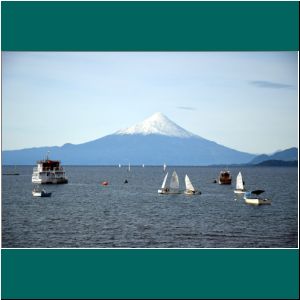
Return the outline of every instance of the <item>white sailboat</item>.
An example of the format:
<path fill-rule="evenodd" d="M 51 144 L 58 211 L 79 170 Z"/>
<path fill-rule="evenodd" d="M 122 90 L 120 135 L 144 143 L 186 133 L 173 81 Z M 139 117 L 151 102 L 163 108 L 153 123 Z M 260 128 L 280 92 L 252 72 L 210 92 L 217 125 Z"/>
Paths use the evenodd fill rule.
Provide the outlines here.
<path fill-rule="evenodd" d="M 167 167 L 165 162 L 163 166 L 163 171 L 165 172 Z"/>
<path fill-rule="evenodd" d="M 158 190 L 159 195 L 160 194 L 164 194 L 168 192 L 169 188 L 166 187 L 166 183 L 168 175 L 168 173 L 167 173 L 164 178 L 161 188 L 161 189 Z"/>
<path fill-rule="evenodd" d="M 197 190 L 196 191 L 190 180 L 187 174 L 185 176 L 185 181 L 186 189 L 184 193 L 188 195 L 202 194 L 201 193 L 201 192 Z"/>
<path fill-rule="evenodd" d="M 236 183 L 236 190 L 235 188 L 234 193 L 238 194 L 242 194 L 245 193 L 244 183 L 243 180 L 241 172 L 239 172 L 237 176 Z"/>
<path fill-rule="evenodd" d="M 142 165 L 143 169 L 145 166 L 143 163 Z"/>
<path fill-rule="evenodd" d="M 173 171 L 170 183 L 170 193 L 174 194 L 178 194 L 180 193 L 179 190 L 179 181 L 178 176 L 176 172 L 177 171 Z"/>
<path fill-rule="evenodd" d="M 121 168 L 121 164 L 119 164 L 118 167 Z"/>
<path fill-rule="evenodd" d="M 130 172 L 131 171 L 130 162 L 128 165 L 128 172 Z"/>
<path fill-rule="evenodd" d="M 161 189 L 158 190 L 158 193 L 163 194 L 178 194 L 180 193 L 179 188 L 179 181 L 178 176 L 176 172 L 177 171 L 173 171 L 172 176 L 170 182 L 170 186 L 168 187 L 166 186 L 166 182 L 168 175 L 168 173 L 165 175 Z"/>

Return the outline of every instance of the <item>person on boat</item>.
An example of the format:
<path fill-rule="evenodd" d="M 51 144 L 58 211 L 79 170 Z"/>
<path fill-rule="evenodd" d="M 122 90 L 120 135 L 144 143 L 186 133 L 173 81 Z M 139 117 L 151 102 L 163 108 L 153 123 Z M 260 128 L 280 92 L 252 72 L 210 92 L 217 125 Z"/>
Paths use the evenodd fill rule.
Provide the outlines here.
<path fill-rule="evenodd" d="M 165 193 L 166 192 L 169 192 L 169 188 L 164 188 Z"/>

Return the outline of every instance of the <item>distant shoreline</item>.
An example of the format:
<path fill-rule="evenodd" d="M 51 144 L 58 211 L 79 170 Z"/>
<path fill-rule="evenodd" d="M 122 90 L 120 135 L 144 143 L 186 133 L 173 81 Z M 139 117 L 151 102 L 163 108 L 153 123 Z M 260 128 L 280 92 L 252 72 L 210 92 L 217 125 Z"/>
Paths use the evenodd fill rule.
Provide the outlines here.
<path fill-rule="evenodd" d="M 171 167 L 208 167 L 206 168 L 213 167 L 226 169 L 230 168 L 251 167 L 298 167 L 298 161 L 277 161 L 271 160 L 273 161 L 265 161 L 261 163 L 257 164 L 235 164 L 201 165 L 168 165 L 169 169 Z M 90 165 L 82 164 L 84 165 L 70 164 L 63 164 L 63 166 L 80 167 L 110 167 L 119 168 L 118 164 L 102 165 Z M 142 164 L 131 164 L 131 167 L 135 168 L 136 167 L 142 168 Z M 150 167 L 164 167 L 161 165 L 146 165 L 145 163 L 145 168 Z M 35 165 L 29 164 L 21 164 L 16 166 L 22 166 L 35 167 Z M 2 164 L 2 167 L 8 167 L 15 166 L 15 164 L 13 165 L 8 165 Z M 120 169 L 127 169 L 127 165 L 124 164 Z"/>

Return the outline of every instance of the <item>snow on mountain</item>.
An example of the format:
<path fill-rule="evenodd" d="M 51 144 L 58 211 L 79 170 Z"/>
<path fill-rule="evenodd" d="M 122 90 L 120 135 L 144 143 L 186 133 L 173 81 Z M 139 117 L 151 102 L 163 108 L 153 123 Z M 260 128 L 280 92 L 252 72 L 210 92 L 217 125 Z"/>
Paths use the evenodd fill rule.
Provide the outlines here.
<path fill-rule="evenodd" d="M 160 112 L 158 112 L 141 122 L 131 127 L 117 131 L 115 134 L 120 135 L 127 135 L 138 134 L 147 135 L 151 134 L 164 135 L 172 137 L 178 137 L 182 138 L 197 137 L 197 136 L 179 126 L 169 119 L 163 114 Z"/>

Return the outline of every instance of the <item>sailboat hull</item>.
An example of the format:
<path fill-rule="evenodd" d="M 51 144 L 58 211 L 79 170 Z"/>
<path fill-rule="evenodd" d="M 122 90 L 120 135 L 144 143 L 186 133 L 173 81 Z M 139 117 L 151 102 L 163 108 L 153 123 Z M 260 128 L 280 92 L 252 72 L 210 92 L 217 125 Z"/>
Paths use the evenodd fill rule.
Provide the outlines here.
<path fill-rule="evenodd" d="M 247 191 L 243 190 L 236 190 L 238 189 L 234 190 L 234 193 L 237 194 L 243 194 Z"/>
<path fill-rule="evenodd" d="M 196 191 L 186 190 L 185 189 L 184 194 L 189 195 L 198 195 L 202 193 L 200 191 Z"/>
<path fill-rule="evenodd" d="M 164 191 L 166 190 L 159 189 L 158 192 L 160 194 L 180 194 L 180 191 L 171 191 L 173 190 L 169 191 Z"/>

